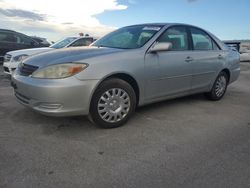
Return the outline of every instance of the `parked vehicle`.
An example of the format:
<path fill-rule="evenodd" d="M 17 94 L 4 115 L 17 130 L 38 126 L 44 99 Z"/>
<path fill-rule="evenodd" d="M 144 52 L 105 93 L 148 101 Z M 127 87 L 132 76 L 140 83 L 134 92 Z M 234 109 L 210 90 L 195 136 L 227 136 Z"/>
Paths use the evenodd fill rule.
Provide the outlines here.
<path fill-rule="evenodd" d="M 66 37 L 50 46 L 50 47 L 39 48 L 35 48 L 20 50 L 8 52 L 4 57 L 4 63 L 3 65 L 4 69 L 4 73 L 8 74 L 12 74 L 13 72 L 17 67 L 19 63 L 25 59 L 30 56 L 49 51 L 56 49 L 63 48 L 72 47 L 87 46 L 91 44 L 94 40 L 94 38 L 92 37 Z"/>
<path fill-rule="evenodd" d="M 40 37 L 34 36 L 30 36 L 31 38 L 41 44 L 42 47 L 49 47 L 51 44 L 46 40 L 48 39 Z"/>
<path fill-rule="evenodd" d="M 243 61 L 241 62 L 248 61 L 250 62 L 250 44 L 249 40 L 248 42 L 244 42 L 244 40 L 241 44 L 240 49 L 240 60 Z"/>
<path fill-rule="evenodd" d="M 183 24 L 143 24 L 125 27 L 117 30 L 105 36 L 86 48 L 71 48 L 52 51 L 31 57 L 22 62 L 12 77 L 12 82 L 17 100 L 22 104 L 45 115 L 58 116 L 89 115 L 89 119 L 96 124 L 104 128 L 111 128 L 118 127 L 124 124 L 134 112 L 136 107 L 163 100 L 198 93 L 205 93 L 210 100 L 220 100 L 224 95 L 228 85 L 236 80 L 240 74 L 239 53 L 229 49 L 211 33 L 197 27 Z"/>
<path fill-rule="evenodd" d="M 3 58 L 6 53 L 10 51 L 22 49 L 33 48 L 42 47 L 42 45 L 37 42 L 30 37 L 25 35 L 24 34 L 13 31 L 12 30 L 0 29 L 0 62 L 3 62 Z"/>
<path fill-rule="evenodd" d="M 245 62 L 250 62 L 250 52 L 244 52 L 240 54 L 240 61 Z"/>
<path fill-rule="evenodd" d="M 241 42 L 239 41 L 223 41 L 227 46 L 233 50 L 235 50 L 239 52 L 240 52 L 240 48 Z"/>
<path fill-rule="evenodd" d="M 250 43 L 243 40 L 241 41 L 236 41 L 238 40 L 234 41 L 233 40 L 231 41 L 224 41 L 225 44 L 231 49 L 239 52 L 240 54 L 240 61 L 244 62 L 245 61 L 250 61 Z"/>

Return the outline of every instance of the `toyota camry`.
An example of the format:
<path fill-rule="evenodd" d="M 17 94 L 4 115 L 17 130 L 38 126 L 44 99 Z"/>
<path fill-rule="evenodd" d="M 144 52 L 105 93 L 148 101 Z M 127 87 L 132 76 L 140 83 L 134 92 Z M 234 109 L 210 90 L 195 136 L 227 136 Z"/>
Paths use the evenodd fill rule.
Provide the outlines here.
<path fill-rule="evenodd" d="M 70 48 L 47 52 L 27 58 L 19 65 L 12 78 L 12 84 L 16 98 L 22 104 L 42 114 L 53 116 L 64 116 L 87 115 L 91 121 L 103 128 L 112 128 L 122 126 L 131 116 L 137 107 L 155 102 L 197 93 L 204 93 L 210 100 L 219 100 L 224 96 L 228 85 L 236 80 L 240 73 L 239 54 L 225 46 L 219 39 L 209 32 L 198 27 L 185 24 L 156 23 L 154 24 L 143 24 L 124 27 L 110 33 L 98 40 L 89 47 Z"/>

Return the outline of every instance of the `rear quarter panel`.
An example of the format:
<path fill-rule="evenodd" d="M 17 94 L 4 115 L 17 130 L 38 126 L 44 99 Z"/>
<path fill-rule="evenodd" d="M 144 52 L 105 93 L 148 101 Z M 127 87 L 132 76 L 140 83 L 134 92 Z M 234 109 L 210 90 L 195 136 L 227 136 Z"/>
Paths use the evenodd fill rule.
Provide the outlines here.
<path fill-rule="evenodd" d="M 240 74 L 240 55 L 237 51 L 229 50 L 228 49 L 227 62 L 226 67 L 229 69 L 230 73 L 230 77 L 229 84 L 237 80 Z"/>

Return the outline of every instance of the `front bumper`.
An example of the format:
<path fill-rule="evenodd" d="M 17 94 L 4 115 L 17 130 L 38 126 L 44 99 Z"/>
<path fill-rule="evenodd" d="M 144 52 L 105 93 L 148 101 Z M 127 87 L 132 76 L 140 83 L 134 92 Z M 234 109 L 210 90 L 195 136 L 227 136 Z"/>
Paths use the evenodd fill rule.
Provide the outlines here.
<path fill-rule="evenodd" d="M 12 77 L 12 85 L 14 89 L 15 95 L 18 101 L 22 104 L 40 113 L 50 116 L 64 116 L 87 115 L 89 112 L 89 107 L 92 95 L 95 88 L 99 81 L 100 80 L 86 80 L 82 81 L 73 76 L 68 78 L 62 79 L 37 79 L 29 77 L 17 75 L 19 74 L 14 73 Z"/>
<path fill-rule="evenodd" d="M 19 63 L 20 62 L 5 62 L 3 63 L 4 73 L 11 75 L 12 73 L 13 75 L 13 73 L 16 69 Z"/>

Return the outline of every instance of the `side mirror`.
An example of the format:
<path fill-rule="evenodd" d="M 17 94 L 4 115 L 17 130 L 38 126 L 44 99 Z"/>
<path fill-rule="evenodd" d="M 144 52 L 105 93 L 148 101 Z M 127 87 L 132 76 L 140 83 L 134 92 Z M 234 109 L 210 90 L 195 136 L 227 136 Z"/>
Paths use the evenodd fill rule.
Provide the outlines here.
<path fill-rule="evenodd" d="M 172 43 L 168 42 L 157 42 L 150 48 L 149 52 L 152 53 L 162 51 L 168 51 L 172 49 Z"/>

